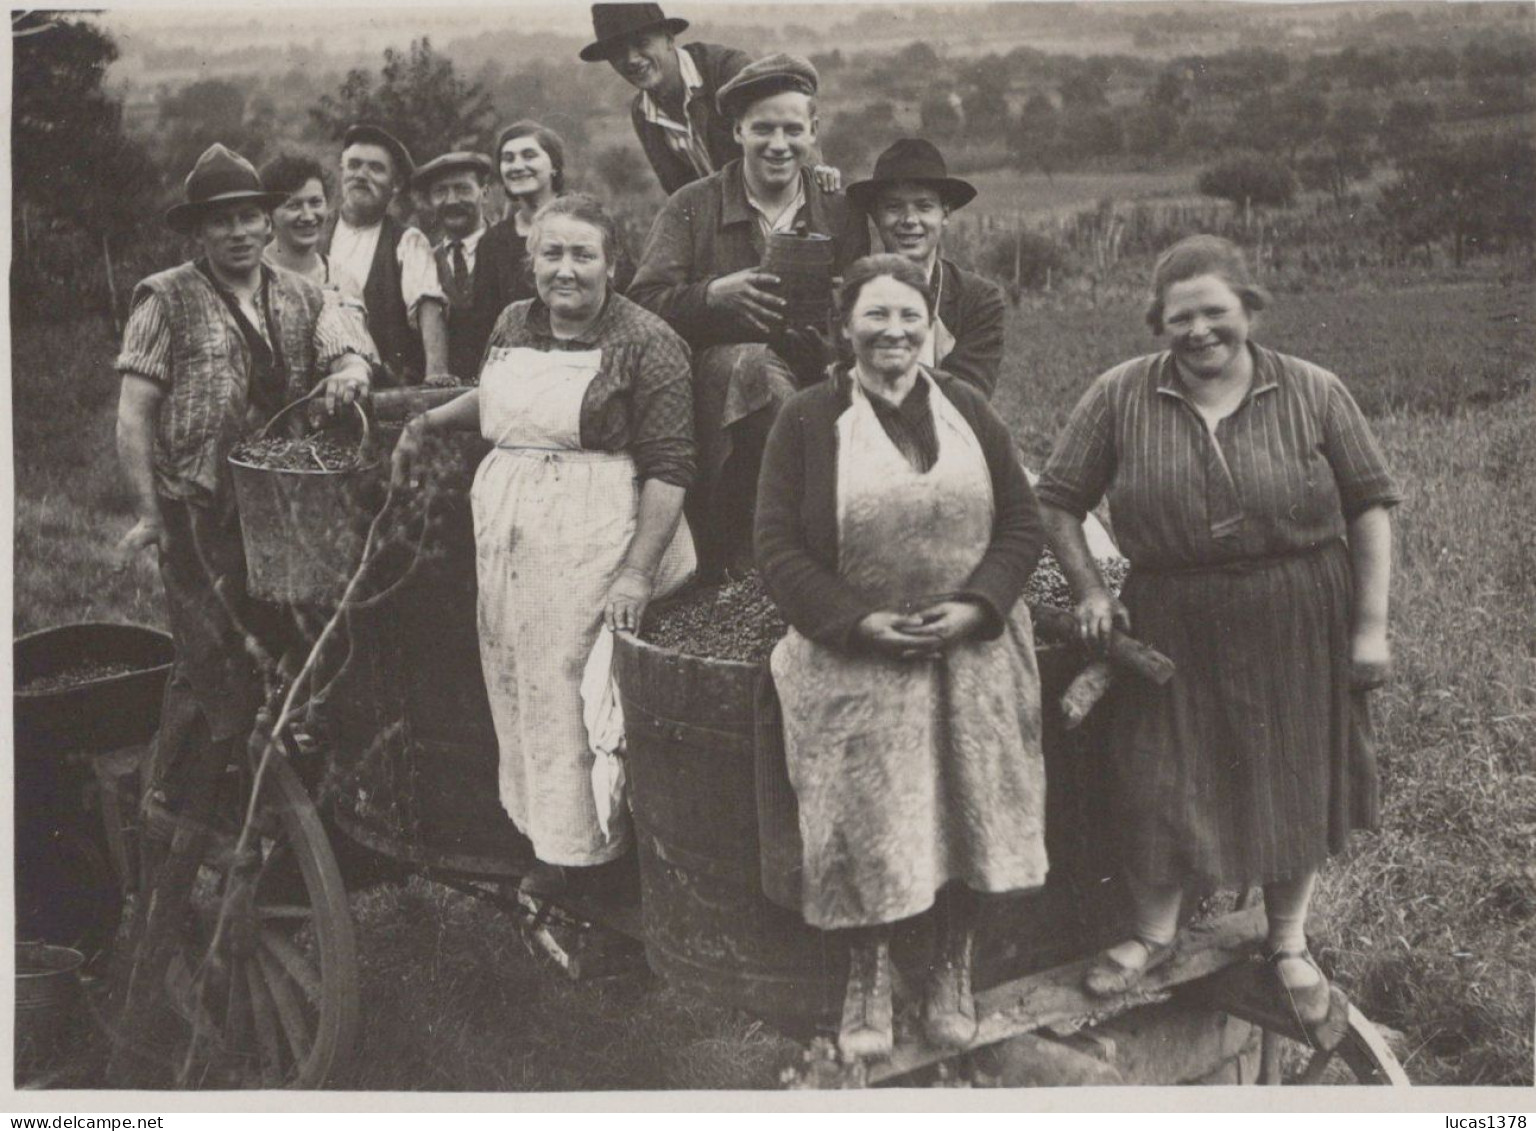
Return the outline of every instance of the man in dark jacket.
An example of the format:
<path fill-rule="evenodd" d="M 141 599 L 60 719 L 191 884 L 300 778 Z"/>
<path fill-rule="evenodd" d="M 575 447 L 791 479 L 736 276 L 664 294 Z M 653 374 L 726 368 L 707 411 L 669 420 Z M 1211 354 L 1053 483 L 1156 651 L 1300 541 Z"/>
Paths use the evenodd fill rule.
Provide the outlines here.
<path fill-rule="evenodd" d="M 886 252 L 904 256 L 925 268 L 936 298 L 935 322 L 922 362 L 964 380 L 990 399 L 995 390 L 1004 348 L 1005 299 L 1000 286 L 941 257 L 943 233 L 953 212 L 973 200 L 977 190 L 967 182 L 950 176 L 940 150 L 924 139 L 899 139 L 878 157 L 871 178 L 848 185 L 847 199 L 871 218 Z"/>
<path fill-rule="evenodd" d="M 744 158 L 675 192 L 654 221 L 628 296 L 668 321 L 694 351 L 695 434 L 699 455 L 699 476 L 690 494 L 689 515 L 699 551 L 700 573 L 707 578 L 730 566 L 750 564 L 757 470 L 767 433 L 779 406 L 800 384 L 818 378 L 823 360 L 808 326 L 786 326 L 786 299 L 778 293 L 779 280 L 760 269 L 770 233 L 829 236 L 835 275 L 868 250 L 868 226 L 839 193 L 825 192 L 808 166 L 815 146 L 817 73 L 807 60 L 780 54 L 753 62 L 720 90 L 717 108 L 732 121 Z"/>
<path fill-rule="evenodd" d="M 484 203 L 493 165 L 489 157 L 477 152 L 457 151 L 440 155 L 417 170 L 413 182 L 418 192 L 428 200 L 444 236 L 433 250 L 438 277 L 447 299 L 448 369 L 462 383 L 475 383 L 488 339 L 500 310 L 487 300 L 494 287 L 482 279 L 483 260 L 477 253 L 486 228 Z"/>
<path fill-rule="evenodd" d="M 742 154 L 733 134 L 731 121 L 717 110 L 716 96 L 720 88 L 746 66 L 750 58 L 741 51 L 713 44 L 695 43 L 678 46 L 673 38 L 688 26 L 687 20 L 666 17 L 657 3 L 599 3 L 592 6 L 595 41 L 579 53 L 585 62 L 607 62 L 638 91 L 630 107 L 634 128 L 650 164 L 668 195 L 687 183 L 712 174 Z"/>

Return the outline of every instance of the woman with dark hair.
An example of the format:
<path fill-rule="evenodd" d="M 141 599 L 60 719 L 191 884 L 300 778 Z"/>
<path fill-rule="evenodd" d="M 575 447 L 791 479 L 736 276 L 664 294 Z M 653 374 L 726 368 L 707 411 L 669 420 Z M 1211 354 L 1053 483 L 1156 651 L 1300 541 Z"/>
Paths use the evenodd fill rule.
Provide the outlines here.
<path fill-rule="evenodd" d="M 1132 937 L 1102 953 L 1084 980 L 1095 995 L 1123 994 L 1172 955 L 1183 887 L 1190 885 L 1264 886 L 1272 992 L 1307 1026 L 1330 1015 L 1329 986 L 1308 952 L 1304 926 L 1314 882 L 1325 858 L 1344 849 L 1350 830 L 1377 824 L 1378 784 L 1362 690 L 1383 680 L 1389 658 L 1386 631 L 1391 538 L 1388 511 L 1401 497 L 1366 421 L 1338 377 L 1319 367 L 1259 346 L 1248 336 L 1268 297 L 1252 280 L 1240 249 L 1222 238 L 1195 235 L 1165 251 L 1154 267 L 1147 321 L 1169 348 L 1122 364 L 1099 377 L 1077 404 L 1037 486 L 1053 548 L 1073 588 L 1082 638 L 1102 648 L 1114 628 L 1127 629 L 1174 660 L 1179 674 L 1164 687 L 1133 680 L 1119 684 L 1113 735 L 1115 806 L 1133 918 Z M 1082 516 L 1106 494 L 1118 542 L 1132 566 L 1120 603 L 1102 581 L 1080 533 Z"/>
<path fill-rule="evenodd" d="M 766 587 L 792 627 L 771 657 L 771 671 L 783 709 L 786 762 L 798 802 L 803 846 L 803 915 L 814 927 L 849 931 L 850 967 L 839 1044 L 846 1059 L 885 1056 L 892 1049 L 890 926 L 939 905 L 939 943 L 926 988 L 923 1022 L 930 1041 L 963 1048 L 978 1027 L 970 981 L 975 892 L 1007 892 L 1041 885 L 1046 873 L 1039 683 L 1028 611 L 1020 596 L 1042 550 L 1039 513 L 1007 429 L 977 389 L 919 363 L 934 317 L 927 272 L 903 256 L 884 253 L 853 262 L 837 295 L 842 331 L 855 359 L 785 402 L 769 435 L 759 483 L 755 533 L 757 559 Z"/>
<path fill-rule="evenodd" d="M 494 446 L 477 471 L 471 497 L 476 531 L 482 665 L 499 746 L 501 801 L 515 825 L 529 837 L 540 864 L 523 878 L 523 891 L 547 896 L 594 875 L 591 869 L 619 858 L 630 842 L 623 806 L 593 791 L 593 771 L 602 737 L 588 732 L 583 714 L 583 675 L 610 640 L 602 630 L 637 630 L 649 601 L 677 589 L 694 570 L 694 548 L 680 509 L 695 470 L 688 347 L 663 321 L 612 291 L 614 222 L 595 198 L 574 194 L 549 200 L 535 214 L 527 237 L 537 295 L 505 309 L 489 340 L 477 388 L 410 421 L 393 454 L 396 484 L 411 482 L 426 434 L 443 429 L 478 429 Z"/>
<path fill-rule="evenodd" d="M 330 266 L 327 257 L 319 249 L 326 219 L 329 214 L 330 180 L 319 162 L 309 157 L 284 153 L 265 163 L 259 174 L 263 185 L 269 192 L 285 194 L 286 199 L 272 210 L 273 239 L 264 251 L 264 259 L 272 265 L 291 271 L 324 287 L 330 284 Z"/>

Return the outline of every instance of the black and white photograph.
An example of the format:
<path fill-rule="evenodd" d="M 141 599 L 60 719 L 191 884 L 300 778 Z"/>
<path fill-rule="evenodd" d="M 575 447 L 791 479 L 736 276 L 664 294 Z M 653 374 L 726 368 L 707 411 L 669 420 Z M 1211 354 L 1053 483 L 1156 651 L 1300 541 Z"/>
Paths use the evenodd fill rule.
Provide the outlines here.
<path fill-rule="evenodd" d="M 1536 1084 L 1536 7 L 1524 0 L 501 3 L 12 10 L 9 306 L 14 1100 L 71 1111 L 84 1093 L 209 1097 L 249 1112 L 278 1092 L 502 1097 L 749 1093 L 770 1109 L 790 1092 L 925 1089 L 1007 1110 L 1124 1104 L 1168 1084 L 1242 1108 L 1375 1106 Z"/>

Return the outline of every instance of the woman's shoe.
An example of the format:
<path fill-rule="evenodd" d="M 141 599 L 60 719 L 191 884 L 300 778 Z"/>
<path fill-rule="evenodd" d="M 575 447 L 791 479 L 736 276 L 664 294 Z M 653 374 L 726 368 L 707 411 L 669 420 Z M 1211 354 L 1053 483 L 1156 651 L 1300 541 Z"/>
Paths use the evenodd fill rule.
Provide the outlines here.
<path fill-rule="evenodd" d="M 1160 944 L 1138 938 L 1133 940 L 1141 945 L 1148 953 L 1145 961 L 1140 967 L 1128 967 L 1113 956 L 1109 948 L 1098 955 L 1084 976 L 1083 987 L 1088 994 L 1097 997 L 1114 997 L 1136 989 L 1148 973 L 1167 962 L 1175 955 L 1174 943 Z"/>
<path fill-rule="evenodd" d="M 892 1002 L 892 984 L 888 944 L 884 939 L 874 943 L 853 947 L 850 952 L 850 965 L 841 1023 L 837 1043 L 843 1059 L 848 1063 L 888 1057 L 893 1049 Z"/>
<path fill-rule="evenodd" d="M 958 931 L 953 938 L 945 940 L 944 952 L 936 958 L 929 971 L 923 1010 L 923 1027 L 926 1038 L 933 1045 L 949 1048 L 966 1048 L 976 1038 L 978 1021 L 972 986 L 973 935 L 971 931 Z"/>
<path fill-rule="evenodd" d="M 521 879 L 518 885 L 518 891 L 523 894 L 543 898 L 548 898 L 566 893 L 571 883 L 566 869 L 561 866 L 539 862 L 534 865 Z"/>
<path fill-rule="evenodd" d="M 1267 955 L 1265 960 L 1272 970 L 1275 983 L 1278 987 L 1281 1001 L 1287 1004 L 1298 1021 L 1306 1028 L 1318 1026 L 1328 1018 L 1331 1008 L 1331 987 L 1308 949 L 1298 950 L 1277 950 Z M 1284 981 L 1280 966 L 1281 962 L 1294 959 L 1306 962 L 1317 974 L 1317 982 L 1304 986 L 1291 986 Z"/>

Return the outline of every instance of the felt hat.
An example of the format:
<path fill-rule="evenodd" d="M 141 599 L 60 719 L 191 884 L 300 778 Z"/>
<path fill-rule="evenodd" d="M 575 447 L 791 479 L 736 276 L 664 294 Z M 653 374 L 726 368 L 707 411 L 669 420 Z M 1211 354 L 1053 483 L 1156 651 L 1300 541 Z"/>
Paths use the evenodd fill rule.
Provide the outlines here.
<path fill-rule="evenodd" d="M 406 145 L 382 127 L 368 123 L 360 123 L 349 126 L 342 138 L 342 150 L 357 143 L 379 145 L 391 154 L 396 164 L 396 183 L 408 183 L 414 175 L 415 163 Z"/>
<path fill-rule="evenodd" d="M 936 146 L 922 138 L 904 138 L 896 141 L 878 156 L 871 178 L 848 184 L 844 194 L 855 206 L 868 213 L 881 186 L 899 182 L 913 182 L 930 185 L 937 190 L 942 201 L 952 210 L 963 207 L 977 195 L 977 189 L 967 181 L 949 176 L 944 158 Z"/>
<path fill-rule="evenodd" d="M 269 211 L 287 199 L 287 193 L 270 192 L 265 189 L 254 166 L 242 156 L 216 142 L 205 150 L 186 179 L 184 188 L 186 200 L 170 208 L 165 215 L 166 224 L 178 232 L 190 232 L 200 218 L 216 206 L 236 202 L 252 202 Z"/>
<path fill-rule="evenodd" d="M 429 189 L 433 181 L 444 174 L 468 170 L 488 179 L 492 176 L 494 169 L 491 159 L 483 154 L 471 151 L 453 151 L 434 158 L 416 170 L 412 182 L 415 188 L 422 191 Z"/>
<path fill-rule="evenodd" d="M 819 87 L 819 76 L 814 66 L 804 58 L 784 53 L 775 53 L 750 63 L 720 87 L 716 95 L 716 106 L 722 114 L 734 118 L 755 101 L 786 91 L 794 91 L 814 96 Z"/>
<path fill-rule="evenodd" d="M 689 26 L 685 19 L 666 17 L 658 3 L 594 3 L 591 8 L 595 40 L 580 51 L 579 56 L 585 62 L 604 62 L 613 51 L 631 36 L 659 29 L 675 36 Z"/>

